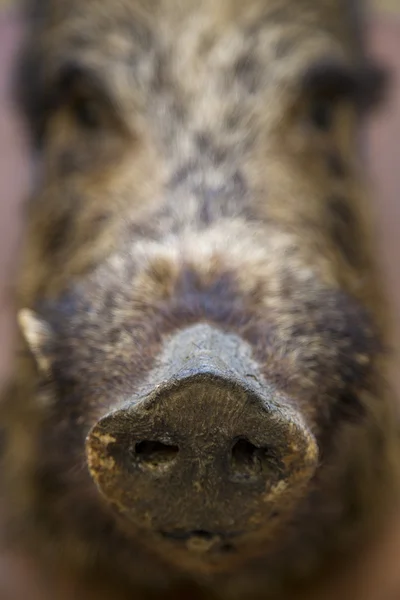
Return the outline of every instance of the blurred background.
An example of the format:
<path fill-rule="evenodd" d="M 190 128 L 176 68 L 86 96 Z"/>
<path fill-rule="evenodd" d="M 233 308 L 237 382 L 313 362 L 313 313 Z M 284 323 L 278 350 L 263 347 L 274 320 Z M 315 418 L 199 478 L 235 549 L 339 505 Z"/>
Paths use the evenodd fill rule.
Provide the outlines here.
<path fill-rule="evenodd" d="M 368 27 L 371 53 L 392 68 L 393 77 L 390 98 L 384 107 L 371 121 L 368 127 L 366 144 L 379 240 L 379 258 L 392 304 L 395 323 L 393 331 L 397 354 L 393 367 L 393 380 L 400 398 L 400 275 L 400 0 L 376 0 L 371 2 Z M 12 340 L 12 328 L 10 324 L 10 295 L 7 286 L 12 278 L 21 229 L 21 207 L 28 188 L 30 172 L 27 149 L 22 128 L 15 113 L 9 93 L 14 56 L 23 32 L 23 26 L 12 0 L 0 0 L 0 387 L 10 367 Z M 400 524 L 395 526 L 374 555 L 370 568 L 365 567 L 362 576 L 363 584 L 358 583 L 349 597 L 355 600 L 400 600 Z M 0 592 L 9 587 L 4 582 L 12 579 L 17 567 L 0 556 Z M 6 598 L 0 593 L 1 600 L 43 599 L 42 594 L 36 596 L 31 586 L 28 594 L 11 590 L 12 584 Z"/>

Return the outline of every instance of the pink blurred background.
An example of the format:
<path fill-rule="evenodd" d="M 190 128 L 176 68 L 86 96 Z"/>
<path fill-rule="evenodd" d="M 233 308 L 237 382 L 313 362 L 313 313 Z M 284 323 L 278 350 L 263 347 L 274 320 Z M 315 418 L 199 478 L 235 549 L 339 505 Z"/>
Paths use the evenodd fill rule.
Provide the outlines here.
<path fill-rule="evenodd" d="M 400 184 L 400 0 L 382 0 L 382 9 L 387 4 L 391 9 L 374 12 L 370 20 L 370 42 L 371 52 L 393 68 L 393 80 L 390 98 L 383 110 L 372 119 L 368 132 L 368 151 L 375 209 L 379 238 L 379 256 L 393 307 L 395 323 L 394 338 L 398 348 L 400 337 L 400 200 L 399 196 Z M 10 368 L 12 341 L 12 329 L 10 317 L 10 295 L 8 287 L 12 280 L 21 229 L 21 207 L 29 182 L 29 161 L 23 132 L 14 110 L 9 94 L 9 84 L 15 51 L 22 34 L 22 26 L 13 10 L 2 8 L 0 0 L 0 347 L 0 385 Z M 382 543 L 364 565 L 361 574 L 355 575 L 353 583 L 348 585 L 342 599 L 347 598 L 357 600 L 400 600 L 400 516 L 399 522 L 390 527 L 391 531 L 383 536 Z M 62 599 L 57 592 L 44 595 L 44 586 L 33 586 L 32 573 L 20 564 L 0 553 L 0 600 L 41 600 L 45 598 Z M 397 349 L 398 356 L 393 365 L 393 379 L 400 399 L 400 353 Z M 71 589 L 64 597 L 72 600 L 77 597 Z"/>

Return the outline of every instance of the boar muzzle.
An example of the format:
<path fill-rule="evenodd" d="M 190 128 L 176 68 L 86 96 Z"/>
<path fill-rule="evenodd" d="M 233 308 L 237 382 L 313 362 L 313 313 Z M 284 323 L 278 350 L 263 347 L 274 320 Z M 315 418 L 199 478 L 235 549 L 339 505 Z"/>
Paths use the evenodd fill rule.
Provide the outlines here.
<path fill-rule="evenodd" d="M 292 400 L 283 395 L 263 378 L 260 367 L 254 359 L 250 345 L 235 335 L 217 329 L 207 324 L 198 324 L 174 334 L 167 340 L 146 380 L 129 400 L 124 400 L 95 424 L 87 438 L 86 451 L 90 473 L 104 499 L 128 525 L 188 551 L 217 552 L 242 539 L 269 528 L 278 515 L 288 513 L 301 496 L 316 467 L 318 455 L 316 442 L 306 422 Z"/>

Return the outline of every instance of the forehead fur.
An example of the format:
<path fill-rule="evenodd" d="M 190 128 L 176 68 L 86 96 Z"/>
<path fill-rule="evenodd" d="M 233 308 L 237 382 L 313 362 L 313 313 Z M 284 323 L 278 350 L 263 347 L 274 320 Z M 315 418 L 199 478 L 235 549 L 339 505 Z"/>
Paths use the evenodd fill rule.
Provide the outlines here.
<path fill-rule="evenodd" d="M 33 31 L 40 33 L 49 28 L 63 28 L 66 22 L 73 28 L 73 24 L 88 22 L 93 27 L 106 21 L 110 24 L 121 18 L 126 25 L 132 25 L 135 20 L 148 19 L 153 29 L 169 27 L 175 42 L 188 27 L 194 36 L 196 28 L 192 19 L 197 20 L 197 28 L 203 29 L 207 22 L 219 27 L 227 27 L 233 25 L 247 24 L 247 33 L 250 37 L 257 29 L 266 27 L 270 24 L 288 23 L 308 25 L 315 31 L 317 27 L 340 39 L 354 52 L 359 53 L 362 45 L 362 19 L 359 0 L 298 0 L 294 3 L 290 0 L 250 0 L 245 3 L 240 0 L 222 0 L 217 3 L 207 0 L 196 1 L 190 0 L 116 0 L 110 3 L 105 0 L 93 0 L 83 4 L 76 0 L 69 1 L 61 0 L 26 0 L 27 14 L 30 19 Z"/>
<path fill-rule="evenodd" d="M 28 15 L 34 18 L 50 18 L 59 15 L 67 14 L 71 7 L 77 7 L 79 4 L 79 0 L 75 0 L 71 2 L 64 0 L 25 0 L 27 8 Z M 301 0 L 297 3 L 305 7 L 313 7 L 319 10 L 328 10 L 333 8 L 337 11 L 345 11 L 344 15 L 348 15 L 348 20 L 353 20 L 359 18 L 362 2 L 361 0 Z M 181 10 L 186 6 L 197 6 L 200 4 L 191 0 L 115 0 L 113 6 L 137 7 L 154 12 L 160 9 L 174 10 Z M 280 6 L 289 5 L 291 2 L 278 2 L 275 0 L 250 0 L 245 5 L 256 7 Z M 234 10 L 242 10 L 244 4 L 239 0 L 223 0 L 218 3 L 219 6 L 227 7 Z M 92 8 L 100 8 L 106 4 L 106 0 L 94 0 L 85 3 Z M 199 3 L 205 3 L 205 0 Z"/>

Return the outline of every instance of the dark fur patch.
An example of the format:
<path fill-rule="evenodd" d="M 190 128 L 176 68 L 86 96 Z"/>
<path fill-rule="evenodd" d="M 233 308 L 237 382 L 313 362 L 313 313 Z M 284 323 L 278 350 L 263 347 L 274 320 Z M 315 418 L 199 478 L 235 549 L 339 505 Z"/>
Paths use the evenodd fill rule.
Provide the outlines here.
<path fill-rule="evenodd" d="M 242 107 L 236 106 L 226 115 L 225 122 L 225 126 L 228 132 L 236 130 L 240 124 L 240 122 L 243 117 L 243 112 L 241 108 Z"/>
<path fill-rule="evenodd" d="M 286 58 L 293 52 L 295 51 L 296 47 L 296 40 L 292 38 L 288 37 L 282 37 L 282 39 L 278 40 L 275 46 L 275 56 L 278 60 Z"/>
<path fill-rule="evenodd" d="M 201 154 L 206 157 L 211 161 L 213 165 L 217 166 L 227 160 L 228 154 L 227 148 L 218 147 L 212 138 L 211 135 L 204 132 L 201 132 L 196 135 L 196 144 Z"/>
<path fill-rule="evenodd" d="M 246 90 L 250 94 L 254 94 L 260 86 L 261 75 L 262 71 L 255 57 L 250 53 L 245 53 L 237 59 L 234 65 L 234 77 Z"/>
<path fill-rule="evenodd" d="M 187 183 L 190 178 L 191 178 L 198 168 L 198 163 L 194 160 L 190 160 L 184 164 L 179 167 L 173 174 L 167 186 L 172 190 L 181 186 Z"/>
<path fill-rule="evenodd" d="M 45 255 L 56 256 L 60 250 L 68 246 L 68 238 L 73 235 L 75 223 L 76 223 L 75 216 L 75 211 L 71 210 L 59 216 L 57 220 L 52 221 L 51 226 L 43 237 L 43 251 Z"/>

